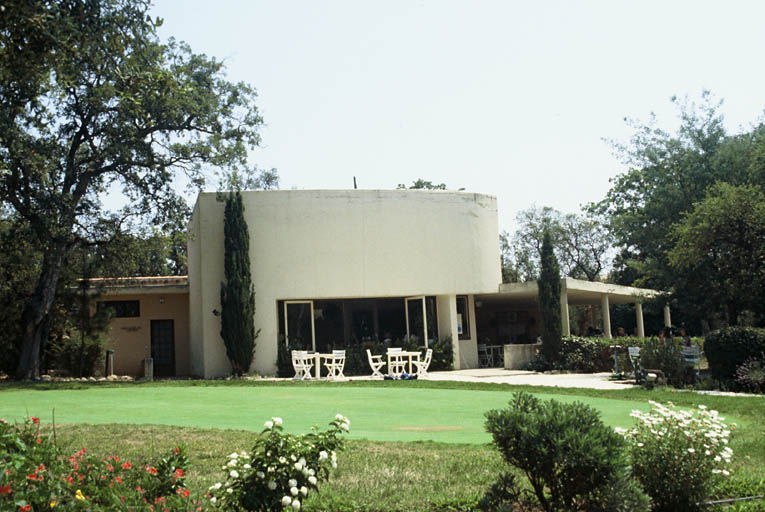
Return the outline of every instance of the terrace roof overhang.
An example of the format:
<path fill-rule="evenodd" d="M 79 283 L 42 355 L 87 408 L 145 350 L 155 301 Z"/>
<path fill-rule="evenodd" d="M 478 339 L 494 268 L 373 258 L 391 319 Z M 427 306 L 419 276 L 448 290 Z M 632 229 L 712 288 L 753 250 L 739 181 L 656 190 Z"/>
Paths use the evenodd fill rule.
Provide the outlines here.
<path fill-rule="evenodd" d="M 93 278 L 88 280 L 88 291 L 94 293 L 103 293 L 109 295 L 159 294 L 189 293 L 188 276 L 155 276 L 153 277 L 100 278 Z"/>

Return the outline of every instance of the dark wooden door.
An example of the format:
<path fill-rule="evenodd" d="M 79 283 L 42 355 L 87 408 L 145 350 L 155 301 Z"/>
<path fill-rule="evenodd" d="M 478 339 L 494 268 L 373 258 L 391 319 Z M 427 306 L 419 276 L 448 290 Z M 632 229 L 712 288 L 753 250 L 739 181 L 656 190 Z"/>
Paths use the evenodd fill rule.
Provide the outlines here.
<path fill-rule="evenodd" d="M 170 377 L 175 376 L 174 324 L 174 320 L 151 320 L 151 352 L 153 360 L 154 372 L 154 376 L 159 377 Z"/>

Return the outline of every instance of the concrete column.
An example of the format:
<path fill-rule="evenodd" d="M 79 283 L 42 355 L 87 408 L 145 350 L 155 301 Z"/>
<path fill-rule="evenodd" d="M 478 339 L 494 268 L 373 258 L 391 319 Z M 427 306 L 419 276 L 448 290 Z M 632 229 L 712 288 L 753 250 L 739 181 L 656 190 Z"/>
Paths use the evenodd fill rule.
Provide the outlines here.
<path fill-rule="evenodd" d="M 601 300 L 603 322 L 605 337 L 609 339 L 612 339 L 610 316 L 610 311 L 608 295 L 603 293 Z"/>
<path fill-rule="evenodd" d="M 635 303 L 635 307 L 637 330 L 637 336 L 641 338 L 645 337 L 644 327 L 643 312 L 641 303 Z"/>
<path fill-rule="evenodd" d="M 563 337 L 570 337 L 570 328 L 569 313 L 567 296 L 567 292 L 565 288 L 562 288 L 561 293 L 560 308 L 561 306 L 561 333 Z"/>
<path fill-rule="evenodd" d="M 668 304 L 664 306 L 664 323 L 665 327 L 671 327 L 671 321 L 670 308 Z"/>
<path fill-rule="evenodd" d="M 439 338 L 444 338 L 451 335 L 453 350 L 453 360 L 455 369 L 460 369 L 460 343 L 458 337 L 456 295 L 438 295 L 436 299 Z"/>

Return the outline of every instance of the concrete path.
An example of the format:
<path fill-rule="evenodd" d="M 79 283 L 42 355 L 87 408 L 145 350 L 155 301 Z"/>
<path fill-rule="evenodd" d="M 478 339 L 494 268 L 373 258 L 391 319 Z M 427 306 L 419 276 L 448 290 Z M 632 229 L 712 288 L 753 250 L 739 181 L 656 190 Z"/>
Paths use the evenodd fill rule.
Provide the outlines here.
<path fill-rule="evenodd" d="M 441 381 L 479 382 L 558 387 L 585 388 L 612 390 L 628 389 L 635 386 L 634 380 L 620 381 L 614 381 L 608 380 L 611 374 L 607 372 L 591 374 L 561 373 L 557 374 L 539 373 L 529 371 L 511 370 L 506 370 L 499 368 L 484 368 L 478 369 L 430 372 L 426 380 Z"/>

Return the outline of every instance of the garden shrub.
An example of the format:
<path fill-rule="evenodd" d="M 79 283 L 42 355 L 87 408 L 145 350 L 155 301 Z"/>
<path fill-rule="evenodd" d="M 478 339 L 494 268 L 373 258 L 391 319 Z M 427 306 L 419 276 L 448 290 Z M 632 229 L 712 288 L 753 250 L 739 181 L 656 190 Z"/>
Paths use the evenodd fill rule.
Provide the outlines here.
<path fill-rule="evenodd" d="M 663 372 L 668 384 L 681 386 L 685 383 L 687 365 L 682 355 L 680 344 L 670 340 L 650 339 L 646 339 L 641 349 L 640 356 L 641 366 L 645 369 L 657 369 Z"/>
<path fill-rule="evenodd" d="M 184 482 L 188 461 L 183 447 L 176 447 L 171 454 L 155 463 L 144 464 L 134 463 L 114 455 L 101 459 L 90 456 L 85 447 L 69 457 L 64 457 L 50 437 L 41 435 L 38 418 L 32 417 L 20 425 L 12 425 L 0 419 L 0 510 L 78 510 L 101 511 L 124 510 L 186 510 L 199 508 L 200 503 L 193 499 Z"/>
<path fill-rule="evenodd" d="M 50 349 L 52 367 L 60 373 L 71 376 L 88 377 L 95 375 L 98 368 L 104 361 L 105 349 L 108 343 L 108 332 L 103 331 L 95 333 L 89 333 L 84 336 L 84 343 L 79 330 L 72 330 L 71 333 L 63 335 L 52 342 Z"/>
<path fill-rule="evenodd" d="M 727 327 L 713 332 L 706 339 L 704 348 L 712 376 L 720 381 L 733 381 L 737 368 L 748 360 L 758 356 L 765 351 L 765 329 L 748 327 Z"/>
<path fill-rule="evenodd" d="M 570 336 L 561 339 L 560 354 L 557 361 L 550 361 L 544 354 L 540 354 L 527 365 L 527 369 L 533 371 L 546 371 L 551 370 L 570 371 L 588 373 L 611 371 L 614 365 L 613 356 L 613 351 L 610 347 L 615 341 L 603 338 Z"/>
<path fill-rule="evenodd" d="M 317 432 L 314 427 L 310 433 L 297 436 L 283 433 L 282 418 L 273 418 L 265 423 L 264 428 L 250 452 L 232 453 L 224 468 L 226 475 L 224 482 L 219 482 L 210 487 L 208 496 L 212 508 L 224 511 L 254 511 L 299 510 L 309 491 L 318 489 L 319 482 L 328 479 L 330 468 L 337 468 L 336 450 L 342 449 L 342 440 L 339 435 L 349 430 L 349 420 L 338 413 L 326 432 Z"/>
<path fill-rule="evenodd" d="M 748 360 L 738 367 L 736 371 L 736 382 L 741 388 L 754 393 L 765 393 L 765 352 L 758 357 L 754 357 Z"/>
<path fill-rule="evenodd" d="M 542 402 L 528 393 L 516 393 L 507 409 L 488 411 L 486 429 L 492 435 L 494 443 L 507 463 L 521 470 L 527 478 L 542 508 L 547 511 L 649 510 L 648 500 L 630 476 L 624 439 L 601 421 L 596 410 L 579 402 L 567 404 L 552 400 Z M 511 486 L 507 492 L 513 493 Z"/>
<path fill-rule="evenodd" d="M 618 429 L 630 443 L 633 473 L 652 500 L 654 512 L 690 511 L 703 510 L 702 502 L 709 497 L 714 487 L 723 476 L 728 476 L 732 451 L 728 446 L 728 438 L 735 425 L 727 426 L 717 412 L 700 405 L 696 411 L 676 410 L 673 404 L 664 405 L 651 401 L 652 408 L 650 412 L 633 411 L 632 416 L 638 419 L 636 427 L 628 431 Z"/>

